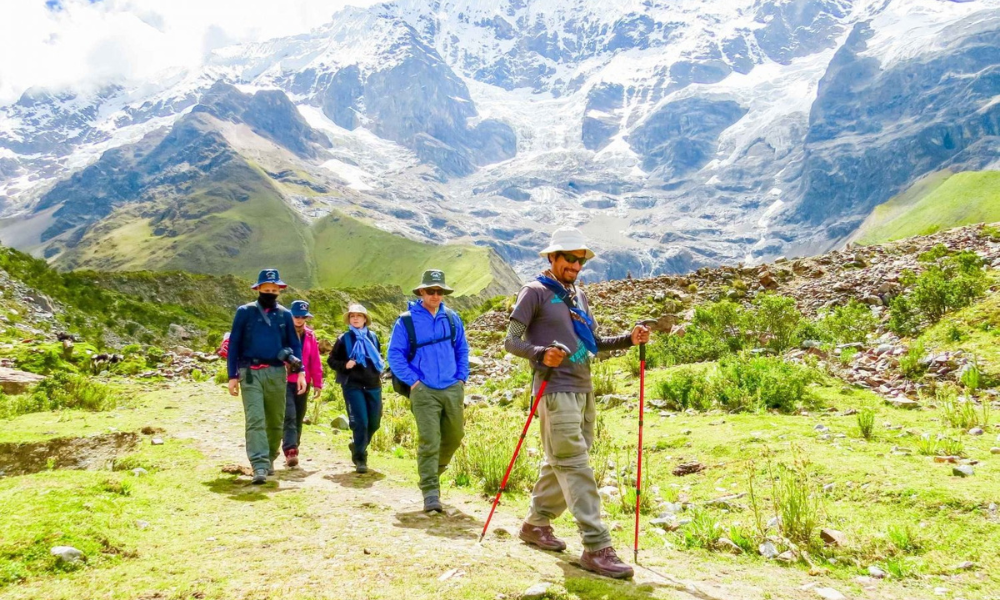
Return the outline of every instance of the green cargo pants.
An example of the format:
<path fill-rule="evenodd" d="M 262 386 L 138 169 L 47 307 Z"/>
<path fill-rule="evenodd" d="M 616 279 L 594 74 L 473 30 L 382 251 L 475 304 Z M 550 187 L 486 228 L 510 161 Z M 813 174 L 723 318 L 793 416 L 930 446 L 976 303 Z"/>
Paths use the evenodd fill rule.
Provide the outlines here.
<path fill-rule="evenodd" d="M 418 472 L 420 476 L 419 486 L 424 498 L 440 493 L 439 475 L 446 469 L 459 446 L 464 435 L 464 384 L 459 382 L 443 390 L 432 389 L 422 384 L 412 391 L 410 397 L 411 407 L 417 426 L 419 439 L 417 457 Z"/>
<path fill-rule="evenodd" d="M 245 414 L 245 430 L 247 455 L 253 469 L 269 469 L 273 460 L 278 456 L 282 437 L 286 398 L 286 385 L 287 375 L 284 366 L 274 366 L 252 371 L 248 375 L 248 369 L 240 369 L 240 385 Z"/>
<path fill-rule="evenodd" d="M 568 508 L 573 516 L 581 533 L 585 549 L 594 552 L 612 545 L 610 532 L 601 520 L 600 499 L 594 473 L 589 464 L 589 452 L 594 440 L 594 424 L 596 417 L 595 396 L 591 393 L 560 393 L 545 394 L 539 404 L 538 413 L 544 457 L 538 480 L 533 488 L 527 523 L 536 526 L 547 526 Z"/>

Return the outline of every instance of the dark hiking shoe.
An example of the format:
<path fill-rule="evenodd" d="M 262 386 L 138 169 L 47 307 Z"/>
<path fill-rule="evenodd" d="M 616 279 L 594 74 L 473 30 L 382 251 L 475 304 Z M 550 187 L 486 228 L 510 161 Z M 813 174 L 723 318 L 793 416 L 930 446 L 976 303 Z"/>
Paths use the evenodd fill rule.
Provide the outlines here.
<path fill-rule="evenodd" d="M 634 573 L 633 568 L 629 565 L 621 561 L 612 547 L 607 547 L 592 553 L 584 549 L 580 559 L 580 564 L 584 569 L 605 577 L 617 579 L 629 579 L 633 577 Z"/>
<path fill-rule="evenodd" d="M 267 476 L 274 476 L 275 474 L 274 464 L 271 460 L 270 466 L 267 470 L 266 472 Z"/>
<path fill-rule="evenodd" d="M 363 474 L 368 472 L 368 468 L 365 461 L 360 461 L 356 463 L 356 473 Z"/>
<path fill-rule="evenodd" d="M 566 543 L 555 536 L 552 526 L 534 526 L 524 522 L 518 536 L 522 541 L 548 551 L 562 552 L 567 548 Z"/>
<path fill-rule="evenodd" d="M 443 512 L 443 507 L 440 501 L 438 496 L 434 495 L 424 498 L 424 506 L 423 508 L 424 512 L 436 512 L 440 513 Z"/>
<path fill-rule="evenodd" d="M 290 468 L 296 467 L 299 463 L 298 452 L 297 448 L 292 448 L 285 452 L 286 462 L 286 466 Z"/>
<path fill-rule="evenodd" d="M 252 482 L 253 485 L 260 485 L 266 483 L 267 479 L 267 469 L 258 469 L 254 471 Z"/>

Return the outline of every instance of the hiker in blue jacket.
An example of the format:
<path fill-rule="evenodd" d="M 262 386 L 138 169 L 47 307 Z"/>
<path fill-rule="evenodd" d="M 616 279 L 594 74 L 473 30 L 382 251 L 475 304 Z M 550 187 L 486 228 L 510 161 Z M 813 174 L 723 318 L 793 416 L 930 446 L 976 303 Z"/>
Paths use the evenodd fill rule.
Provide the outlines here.
<path fill-rule="evenodd" d="M 443 297 L 454 291 L 446 285 L 444 272 L 437 270 L 428 270 L 423 274 L 422 283 L 412 291 L 421 298 L 408 304 L 409 311 L 402 314 L 393 327 L 388 349 L 388 361 L 394 376 L 410 387 L 411 408 L 418 428 L 418 470 L 425 512 L 441 512 L 439 476 L 446 469 L 463 438 L 464 386 L 469 374 L 469 349 L 462 321 L 456 313 L 444 306 Z"/>
<path fill-rule="evenodd" d="M 264 484 L 269 475 L 274 475 L 273 462 L 278 455 L 283 432 L 286 388 L 286 363 L 298 373 L 297 390 L 300 395 L 306 393 L 306 379 L 302 367 L 302 344 L 296 332 L 291 312 L 277 302 L 278 296 L 287 285 L 282 281 L 276 269 L 265 269 L 259 272 L 257 283 L 251 288 L 258 291 L 258 299 L 237 309 L 231 329 L 227 362 L 230 394 L 237 397 L 241 391 L 245 414 L 247 455 L 253 469 L 253 484 Z"/>

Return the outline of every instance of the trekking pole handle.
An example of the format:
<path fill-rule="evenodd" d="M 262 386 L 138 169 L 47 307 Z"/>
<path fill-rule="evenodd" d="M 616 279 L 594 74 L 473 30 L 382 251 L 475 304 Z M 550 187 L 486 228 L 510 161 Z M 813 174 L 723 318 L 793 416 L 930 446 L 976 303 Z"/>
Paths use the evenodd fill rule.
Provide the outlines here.
<path fill-rule="evenodd" d="M 636 322 L 636 326 L 649 327 L 657 322 L 655 319 L 644 319 Z M 645 362 L 645 357 L 646 343 L 639 344 L 639 355 L 640 361 Z"/>
<path fill-rule="evenodd" d="M 570 350 L 566 345 L 561 343 L 557 341 L 553 341 L 546 349 L 556 349 L 561 351 L 567 355 L 571 354 Z M 542 380 L 548 382 L 553 372 L 554 367 L 546 367 L 542 374 Z"/>

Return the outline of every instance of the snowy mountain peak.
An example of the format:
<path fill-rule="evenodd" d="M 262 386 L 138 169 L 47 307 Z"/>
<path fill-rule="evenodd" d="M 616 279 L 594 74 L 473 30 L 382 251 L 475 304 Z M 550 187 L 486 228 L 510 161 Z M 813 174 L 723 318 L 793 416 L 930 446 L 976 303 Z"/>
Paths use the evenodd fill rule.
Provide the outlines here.
<path fill-rule="evenodd" d="M 603 251 L 594 269 L 605 276 L 648 273 L 827 249 L 849 234 L 874 207 L 933 170 L 986 168 L 1000 159 L 997 144 L 1000 87 L 989 74 L 1000 65 L 1000 0 L 497 0 L 402 0 L 361 9 L 348 7 L 309 33 L 218 50 L 204 68 L 138 83 L 117 82 L 96 90 L 34 91 L 0 110 L 0 190 L 6 214 L 29 212 L 45 190 L 110 149 L 132 144 L 183 116 L 220 79 L 246 92 L 279 90 L 260 105 L 294 123 L 289 107 L 330 142 L 300 156 L 297 170 L 341 182 L 346 195 L 329 200 L 390 230 L 423 239 L 467 241 L 490 245 L 523 269 L 530 269 L 547 231 L 560 224 L 580 225 Z M 307 195 L 286 198 L 308 220 L 325 214 Z"/>

